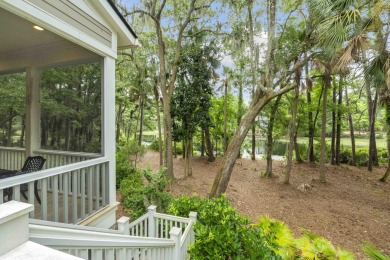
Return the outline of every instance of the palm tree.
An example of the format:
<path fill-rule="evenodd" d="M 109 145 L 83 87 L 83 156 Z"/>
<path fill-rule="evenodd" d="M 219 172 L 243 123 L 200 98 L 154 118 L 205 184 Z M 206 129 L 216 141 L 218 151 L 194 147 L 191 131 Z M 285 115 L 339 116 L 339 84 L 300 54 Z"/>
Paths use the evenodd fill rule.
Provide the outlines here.
<path fill-rule="evenodd" d="M 339 60 L 337 67 L 341 68 L 346 66 L 353 60 L 358 62 L 362 62 L 365 68 L 365 83 L 366 89 L 368 110 L 370 123 L 370 144 L 368 170 L 372 171 L 372 166 L 377 159 L 376 153 L 375 130 L 375 121 L 376 105 L 378 98 L 378 94 L 371 92 L 384 87 L 383 80 L 389 82 L 387 75 L 390 75 L 383 65 L 388 63 L 387 43 L 390 31 L 387 25 L 388 13 L 390 10 L 390 2 L 385 0 L 366 1 L 360 0 L 350 0 L 322 1 L 316 0 L 310 2 L 316 7 L 321 6 L 317 13 L 325 19 L 319 24 L 320 31 L 319 35 L 322 42 L 329 46 L 342 46 L 347 43 Z"/>

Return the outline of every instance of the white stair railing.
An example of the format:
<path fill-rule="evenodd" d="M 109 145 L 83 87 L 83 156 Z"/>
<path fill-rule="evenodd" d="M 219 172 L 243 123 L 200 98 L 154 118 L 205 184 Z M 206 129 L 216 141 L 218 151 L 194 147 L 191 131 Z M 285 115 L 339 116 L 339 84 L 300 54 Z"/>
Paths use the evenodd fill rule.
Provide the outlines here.
<path fill-rule="evenodd" d="M 37 243 L 41 244 L 84 259 L 103 259 L 107 260 L 112 259 L 135 259 L 142 260 L 146 259 L 165 260 L 175 260 L 188 259 L 187 249 L 189 244 L 194 242 L 194 237 L 193 226 L 196 221 L 196 212 L 191 212 L 189 219 L 156 213 L 156 206 L 149 206 L 149 212 L 131 224 L 128 223 L 128 218 L 123 217 L 118 220 L 118 230 L 110 230 L 99 228 L 41 221 L 30 220 L 30 240 Z M 139 226 L 139 230 L 145 226 L 145 219 L 152 219 L 146 226 L 142 234 L 148 234 L 148 236 L 133 236 L 129 235 L 133 227 Z M 161 220 L 168 220 L 167 225 L 164 224 L 164 229 L 162 233 L 165 236 L 165 229 L 169 227 L 168 237 L 157 237 L 159 233 L 159 227 L 149 223 L 160 223 Z"/>
<path fill-rule="evenodd" d="M 98 260 L 103 259 L 107 260 L 114 259 L 137 259 L 141 260 L 152 259 L 158 260 L 169 259 L 181 259 L 175 258 L 174 253 L 175 245 L 174 240 L 150 238 L 136 237 L 120 234 L 114 234 L 110 232 L 106 232 L 74 229 L 34 225 L 30 224 L 30 240 L 45 246 L 85 259 Z"/>
<path fill-rule="evenodd" d="M 188 245 L 195 241 L 193 226 L 195 224 L 197 217 L 197 213 L 191 211 L 188 218 L 179 217 L 165 214 L 157 213 L 156 210 L 156 206 L 152 205 L 148 207 L 148 212 L 130 224 L 129 227 L 130 235 L 136 236 L 169 239 L 175 239 L 179 236 L 180 245 L 179 254 L 185 259 L 187 255 Z"/>

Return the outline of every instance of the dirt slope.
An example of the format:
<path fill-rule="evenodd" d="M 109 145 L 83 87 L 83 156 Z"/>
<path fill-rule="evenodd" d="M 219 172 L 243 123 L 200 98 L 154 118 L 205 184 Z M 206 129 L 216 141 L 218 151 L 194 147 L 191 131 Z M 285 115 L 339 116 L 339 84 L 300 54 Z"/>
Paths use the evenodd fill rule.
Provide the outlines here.
<path fill-rule="evenodd" d="M 327 183 L 323 184 L 318 181 L 319 175 L 317 166 L 310 163 L 294 164 L 291 176 L 291 185 L 283 184 L 284 163 L 275 161 L 274 168 L 275 177 L 270 179 L 259 176 L 265 169 L 265 161 L 253 161 L 246 159 L 239 159 L 236 163 L 227 192 L 227 196 L 243 215 L 250 217 L 255 222 L 259 216 L 266 215 L 284 221 L 298 236 L 302 228 L 307 229 L 316 234 L 326 237 L 336 246 L 345 248 L 355 253 L 358 259 L 365 259 L 361 250 L 361 246 L 364 241 L 369 241 L 378 246 L 381 250 L 390 256 L 390 184 L 376 181 L 384 172 L 384 168 L 377 168 L 371 173 L 367 172 L 365 168 L 360 168 L 343 165 L 338 167 L 327 165 Z M 221 159 L 217 158 L 216 162 L 210 163 L 202 158 L 195 158 L 193 164 L 193 176 L 186 179 L 183 178 L 183 159 L 177 157 L 174 161 L 175 177 L 179 180 L 170 187 L 170 192 L 175 195 L 185 194 L 190 195 L 195 193 L 201 196 L 207 196 L 210 190 Z M 156 152 L 148 151 L 139 166 L 158 170 L 159 158 Z M 304 183 L 313 186 L 308 190 L 304 192 L 296 188 Z"/>

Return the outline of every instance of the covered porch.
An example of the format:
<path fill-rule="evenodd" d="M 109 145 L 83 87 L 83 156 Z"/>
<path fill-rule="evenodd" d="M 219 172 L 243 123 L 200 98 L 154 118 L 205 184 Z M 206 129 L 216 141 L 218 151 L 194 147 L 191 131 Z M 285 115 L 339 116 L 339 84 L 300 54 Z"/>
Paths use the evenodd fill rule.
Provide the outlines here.
<path fill-rule="evenodd" d="M 0 0 L 0 34 L 2 38 L 0 45 L 0 91 L 3 108 L 0 123 L 0 169 L 9 170 L 20 170 L 28 156 L 43 156 L 46 160 L 43 170 L 8 178 L 0 179 L 0 205 L 10 199 L 35 205 L 35 210 L 29 213 L 30 218 L 64 223 L 87 224 L 104 227 L 109 227 L 115 223 L 116 198 L 115 173 L 115 64 L 118 46 L 127 47 L 137 45 L 135 36 L 118 17 L 110 1 L 60 1 L 55 6 L 44 0 L 24 0 L 18 1 Z M 91 97 L 90 103 L 77 101 L 77 106 L 71 114 L 68 109 L 77 89 L 76 98 L 82 95 Z M 78 81 L 67 82 L 69 73 L 74 73 L 74 67 L 81 76 Z M 34 197 L 34 183 L 38 181 L 38 192 L 41 199 L 40 205 Z M 55 103 L 50 98 L 49 91 L 53 97 L 57 92 L 64 96 Z M 27 194 L 27 202 L 21 195 L 20 190 L 27 185 L 28 189 Z M 88 132 L 80 129 L 90 121 L 95 120 Z M 10 108 L 17 105 L 20 98 L 24 99 L 23 107 L 17 106 L 13 114 Z M 49 72 L 60 78 L 52 82 L 46 78 Z M 12 199 L 5 196 L 5 191 L 12 189 Z M 88 83 L 82 73 L 90 73 Z M 14 94 L 22 84 L 22 94 Z M 22 79 L 23 83 L 18 85 L 14 78 Z M 93 69 L 76 69 L 88 65 Z M 56 111 L 58 107 L 63 108 L 62 114 Z M 9 119 L 9 114 L 17 115 Z"/>

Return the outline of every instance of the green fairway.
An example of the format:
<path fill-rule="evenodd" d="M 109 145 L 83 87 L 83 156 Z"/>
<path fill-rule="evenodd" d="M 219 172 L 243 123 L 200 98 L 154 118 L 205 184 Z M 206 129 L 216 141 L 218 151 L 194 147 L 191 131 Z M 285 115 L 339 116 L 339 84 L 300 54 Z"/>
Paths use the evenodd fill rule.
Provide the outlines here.
<path fill-rule="evenodd" d="M 357 148 L 368 148 L 369 144 L 369 139 L 367 138 L 355 138 L 355 144 Z M 377 147 L 380 148 L 386 148 L 386 139 L 384 138 L 377 138 L 376 141 Z M 351 139 L 349 138 L 341 138 L 341 145 L 347 147 L 351 147 Z M 306 137 L 299 137 L 298 139 L 298 143 L 300 143 L 304 144 L 308 142 L 308 138 Z M 329 144 L 331 142 L 331 138 L 326 138 L 326 140 Z"/>

